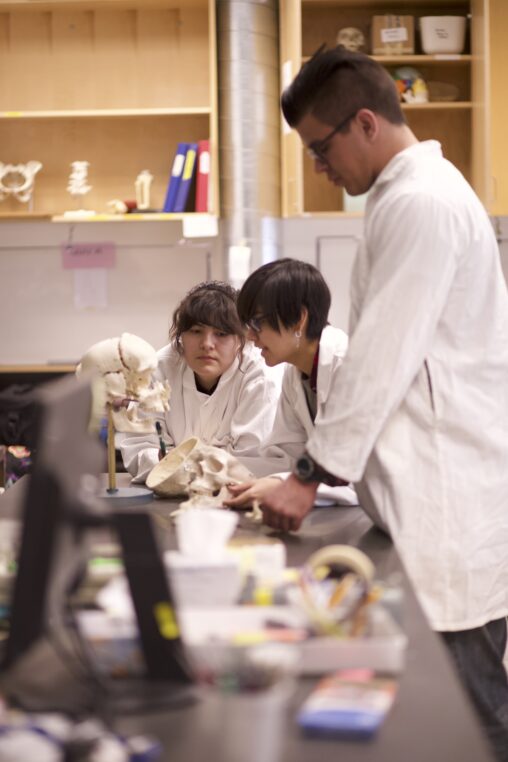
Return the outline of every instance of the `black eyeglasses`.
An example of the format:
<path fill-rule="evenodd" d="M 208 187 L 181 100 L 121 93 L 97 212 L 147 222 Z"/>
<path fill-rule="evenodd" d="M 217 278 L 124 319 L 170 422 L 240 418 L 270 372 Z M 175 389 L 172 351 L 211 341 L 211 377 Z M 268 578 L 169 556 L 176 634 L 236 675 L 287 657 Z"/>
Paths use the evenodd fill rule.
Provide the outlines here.
<path fill-rule="evenodd" d="M 262 324 L 268 317 L 264 315 L 256 315 L 258 316 L 253 316 L 250 320 L 246 321 L 246 326 L 255 333 L 259 333 L 262 329 Z"/>
<path fill-rule="evenodd" d="M 310 158 L 314 161 L 319 161 L 326 164 L 328 161 L 326 155 L 328 144 L 334 136 L 342 130 L 346 126 L 348 122 L 356 116 L 357 111 L 356 111 L 340 122 L 329 134 L 319 141 L 315 141 L 307 147 L 307 152 Z"/>

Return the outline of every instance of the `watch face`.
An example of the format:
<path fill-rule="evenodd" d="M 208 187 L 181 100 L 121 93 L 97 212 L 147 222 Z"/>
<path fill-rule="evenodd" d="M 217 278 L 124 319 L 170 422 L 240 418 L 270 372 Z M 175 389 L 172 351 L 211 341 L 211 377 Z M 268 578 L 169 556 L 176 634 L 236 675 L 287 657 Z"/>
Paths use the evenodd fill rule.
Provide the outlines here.
<path fill-rule="evenodd" d="M 306 456 L 302 456 L 297 460 L 296 467 L 296 472 L 298 476 L 302 479 L 309 479 L 314 472 L 314 463 L 310 458 Z"/>

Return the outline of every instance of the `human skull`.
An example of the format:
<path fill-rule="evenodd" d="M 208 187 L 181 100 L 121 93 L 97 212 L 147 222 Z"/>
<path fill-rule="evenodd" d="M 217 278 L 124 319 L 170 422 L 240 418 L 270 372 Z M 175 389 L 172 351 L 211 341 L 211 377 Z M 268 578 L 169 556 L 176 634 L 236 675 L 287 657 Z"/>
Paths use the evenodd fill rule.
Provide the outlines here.
<path fill-rule="evenodd" d="M 364 35 L 360 29 L 353 27 L 347 27 L 339 30 L 336 40 L 337 45 L 341 45 L 345 48 L 350 51 L 356 52 L 362 49 L 365 45 L 365 39 Z"/>
<path fill-rule="evenodd" d="M 153 423 L 149 417 L 139 415 L 140 411 L 146 413 L 164 412 L 169 410 L 170 387 L 167 381 L 154 381 L 153 374 L 157 367 L 157 353 L 150 344 L 138 336 L 124 332 L 120 337 L 106 339 L 95 344 L 86 352 L 77 368 L 77 374 L 88 372 L 101 374 L 105 383 L 107 402 L 113 405 L 130 399 L 133 403 L 128 408 L 122 407 L 113 410 L 113 418 L 115 429 L 120 432 L 150 433 L 153 429 Z"/>
<path fill-rule="evenodd" d="M 233 483 L 241 483 L 253 478 L 253 474 L 232 455 L 223 449 L 203 443 L 198 437 L 191 437 L 169 452 L 151 471 L 146 480 L 146 485 L 158 495 L 168 497 L 188 496 L 189 500 L 181 506 L 203 504 L 220 506 L 227 493 L 227 485 Z"/>

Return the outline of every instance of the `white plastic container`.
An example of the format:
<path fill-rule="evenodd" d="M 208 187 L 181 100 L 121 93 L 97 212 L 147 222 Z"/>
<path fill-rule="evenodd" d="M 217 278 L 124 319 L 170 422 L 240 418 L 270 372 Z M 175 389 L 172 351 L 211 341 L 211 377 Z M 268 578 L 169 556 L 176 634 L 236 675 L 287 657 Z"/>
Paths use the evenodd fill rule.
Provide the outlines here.
<path fill-rule="evenodd" d="M 429 54 L 459 54 L 463 52 L 465 43 L 466 17 L 462 16 L 426 16 L 420 18 L 421 43 L 424 53 Z"/>

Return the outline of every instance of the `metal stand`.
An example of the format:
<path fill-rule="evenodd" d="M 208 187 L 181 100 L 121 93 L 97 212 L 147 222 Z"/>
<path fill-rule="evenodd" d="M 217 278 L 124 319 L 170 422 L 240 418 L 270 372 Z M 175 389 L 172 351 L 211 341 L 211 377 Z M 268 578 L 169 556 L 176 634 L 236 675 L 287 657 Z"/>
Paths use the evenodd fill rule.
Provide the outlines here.
<path fill-rule="evenodd" d="M 145 503 L 153 498 L 153 492 L 144 486 L 137 485 L 120 488 L 116 487 L 116 463 L 115 440 L 115 432 L 113 418 L 113 406 L 109 402 L 107 405 L 107 443 L 108 465 L 108 487 L 103 490 L 99 493 L 99 498 L 114 499 L 116 505 L 129 505 Z"/>

